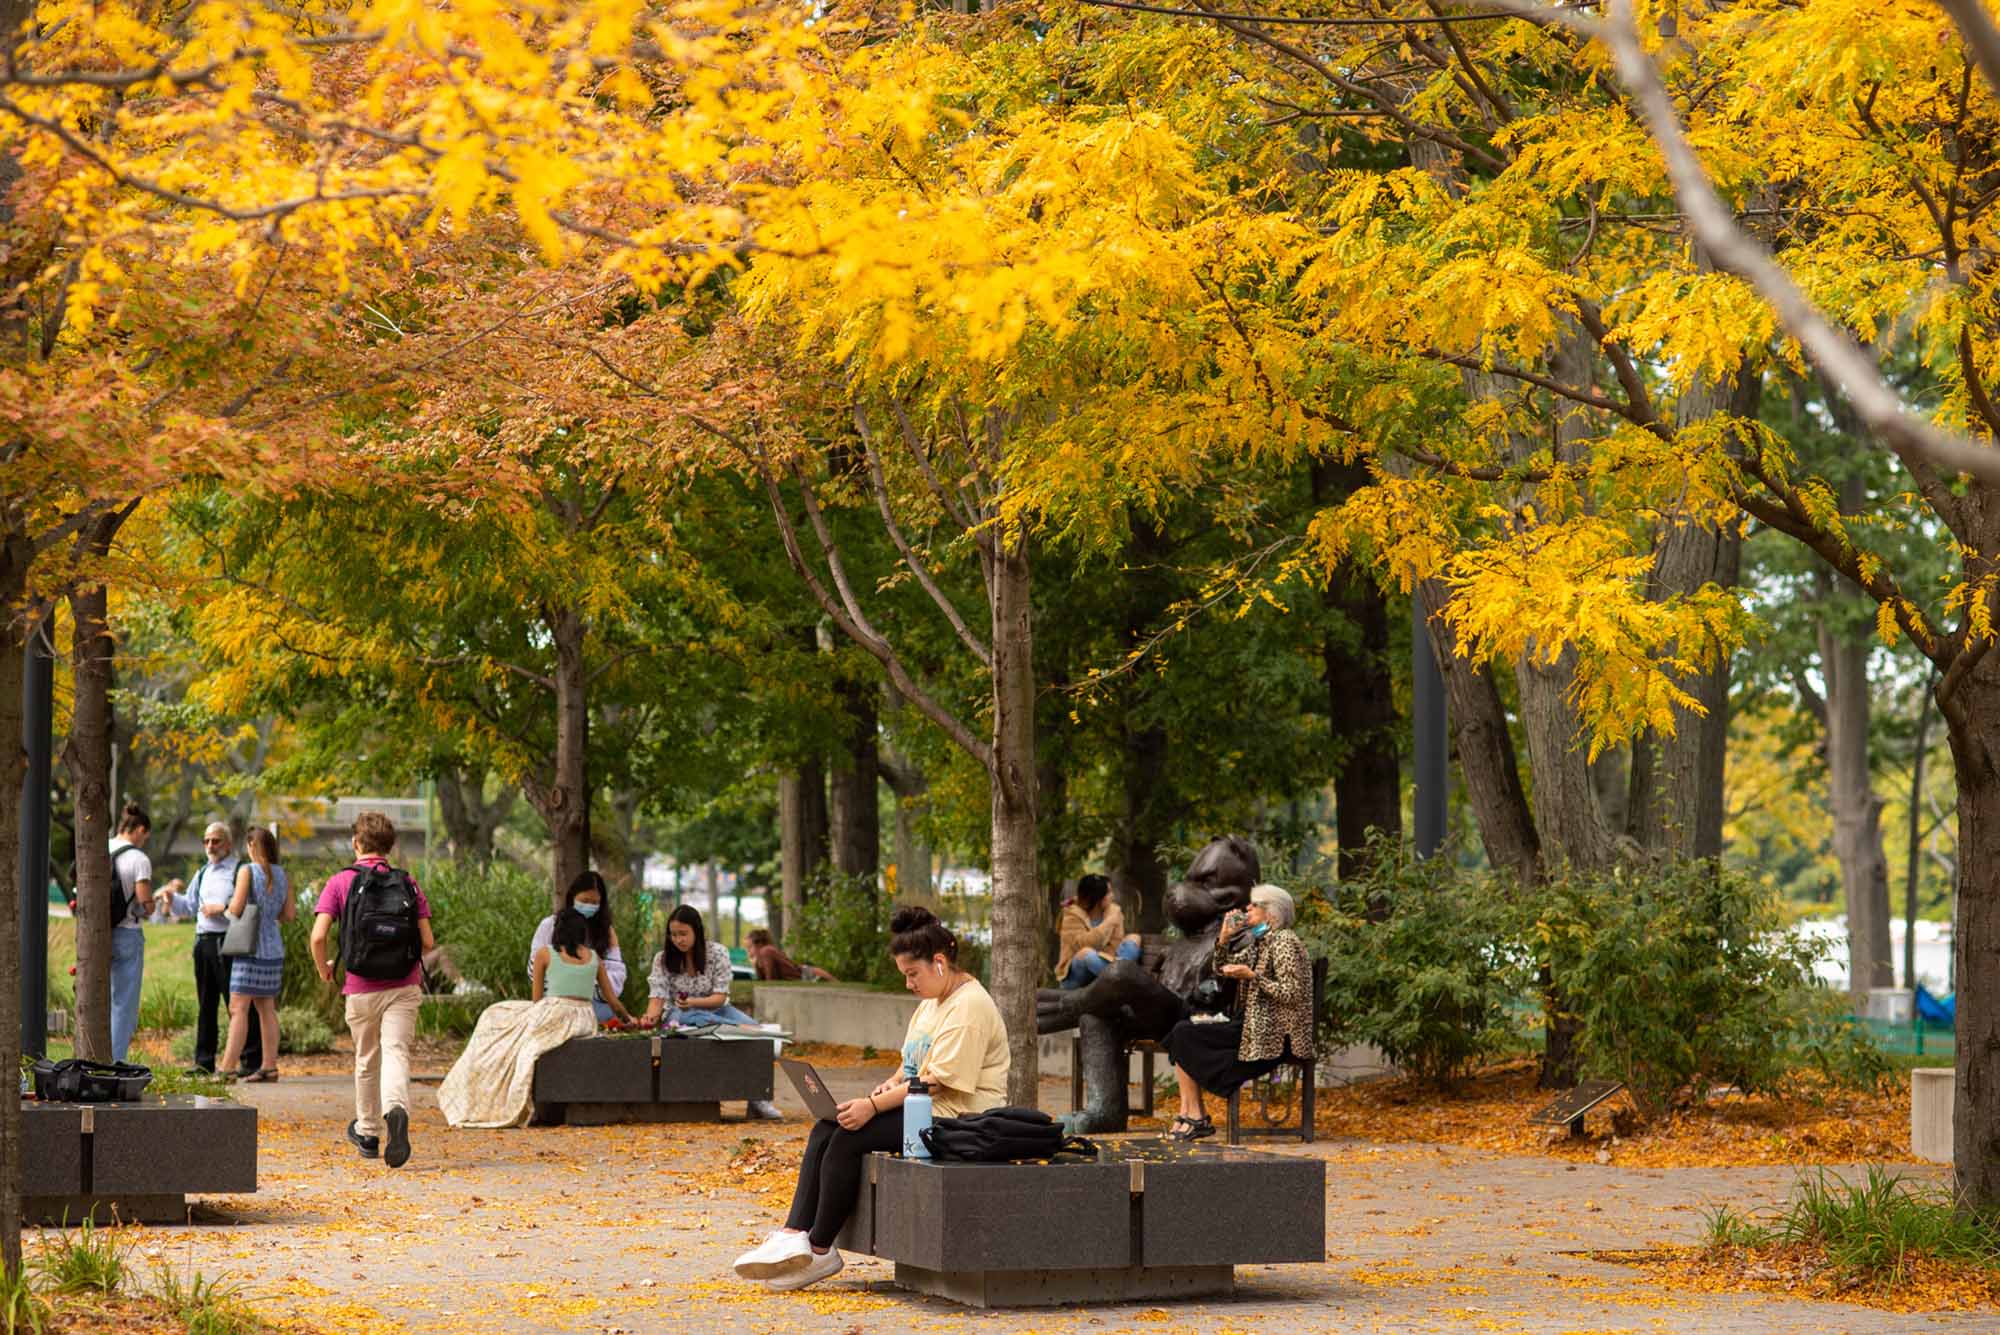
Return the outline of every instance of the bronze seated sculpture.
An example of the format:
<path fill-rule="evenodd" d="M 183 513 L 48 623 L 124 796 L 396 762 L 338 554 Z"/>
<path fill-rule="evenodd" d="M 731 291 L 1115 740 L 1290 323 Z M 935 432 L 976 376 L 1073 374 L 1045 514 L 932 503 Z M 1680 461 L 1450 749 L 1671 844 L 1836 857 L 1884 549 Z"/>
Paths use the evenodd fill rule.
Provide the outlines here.
<path fill-rule="evenodd" d="M 1124 1130 L 1128 1114 L 1125 1047 L 1136 1039 L 1163 1040 L 1174 1025 L 1194 1011 L 1227 1009 L 1231 984 L 1215 976 L 1212 965 L 1215 943 L 1224 914 L 1248 906 L 1250 889 L 1262 879 L 1258 856 L 1246 840 L 1232 836 L 1213 840 L 1195 858 L 1183 880 L 1168 891 L 1165 910 L 1179 933 L 1154 960 L 1112 962 L 1094 981 L 1078 989 L 1042 989 L 1037 996 L 1037 1031 L 1045 1035 L 1077 1027 L 1081 1035 L 1086 1107 L 1080 1117 L 1073 1116 L 1073 1130 L 1095 1133 Z"/>

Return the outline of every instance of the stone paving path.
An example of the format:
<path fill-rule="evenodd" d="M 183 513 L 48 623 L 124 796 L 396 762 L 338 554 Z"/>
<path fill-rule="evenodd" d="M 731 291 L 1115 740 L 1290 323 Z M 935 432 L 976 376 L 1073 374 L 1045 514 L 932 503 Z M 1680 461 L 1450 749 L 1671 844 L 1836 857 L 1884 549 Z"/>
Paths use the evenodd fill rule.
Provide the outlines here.
<path fill-rule="evenodd" d="M 1328 1161 L 1328 1261 L 1322 1266 L 1242 1267 L 1234 1300 L 982 1313 L 894 1291 L 888 1264 L 856 1257 L 836 1280 L 797 1295 L 775 1295 L 733 1278 L 727 1263 L 780 1219 L 808 1123 L 781 1079 L 784 1123 L 452 1131 L 441 1122 L 431 1084 L 418 1091 L 412 1163 L 399 1172 L 357 1158 L 340 1135 L 350 1111 L 348 1080 L 320 1074 L 243 1091 L 262 1111 L 261 1192 L 204 1202 L 194 1226 L 140 1230 L 140 1259 L 229 1276 L 267 1308 L 309 1318 L 329 1331 L 423 1335 L 650 1335 L 654 1332 L 1010 1332 L 1016 1335 L 1289 1335 L 1293 1332 L 1533 1332 L 1537 1335 L 1640 1333 L 1995 1331 L 1993 1314 L 1929 1317 L 1763 1297 L 1665 1294 L 1634 1269 L 1588 1260 L 1582 1251 L 1695 1239 L 1708 1203 L 1750 1204 L 1782 1196 L 1792 1176 L 1778 1169 L 1635 1169 L 1505 1157 L 1454 1148 L 1345 1142 L 1288 1149 Z M 878 1072 L 829 1070 L 837 1094 L 867 1089 Z M 759 1172 L 729 1169 L 749 1142 Z M 1066 1100 L 1066 1085 L 1045 1085 L 1045 1106 Z"/>

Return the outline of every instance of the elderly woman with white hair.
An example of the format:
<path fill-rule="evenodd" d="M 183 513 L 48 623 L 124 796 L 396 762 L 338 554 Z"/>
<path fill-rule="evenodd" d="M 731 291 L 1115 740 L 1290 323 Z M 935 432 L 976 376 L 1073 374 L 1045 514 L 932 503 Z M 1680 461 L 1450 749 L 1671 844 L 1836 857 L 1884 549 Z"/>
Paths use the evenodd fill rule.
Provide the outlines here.
<path fill-rule="evenodd" d="M 1302 1056 L 1311 1051 L 1313 1022 L 1310 965 L 1304 945 L 1291 929 L 1295 914 L 1291 896 L 1280 887 L 1266 884 L 1253 887 L 1247 912 L 1227 915 L 1215 947 L 1215 973 L 1237 981 L 1237 1016 L 1227 1021 L 1181 1021 L 1165 1040 L 1179 1086 L 1179 1110 L 1169 1136 L 1188 1142 L 1214 1134 L 1215 1129 L 1203 1106 L 1203 1090 L 1223 1096 L 1276 1068 L 1288 1055 Z"/>

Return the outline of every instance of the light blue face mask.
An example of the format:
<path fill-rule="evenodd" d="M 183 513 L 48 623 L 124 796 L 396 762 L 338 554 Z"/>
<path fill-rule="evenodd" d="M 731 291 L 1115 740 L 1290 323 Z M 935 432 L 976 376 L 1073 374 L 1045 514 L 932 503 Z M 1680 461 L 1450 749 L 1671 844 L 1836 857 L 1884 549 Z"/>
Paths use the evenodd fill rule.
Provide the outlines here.
<path fill-rule="evenodd" d="M 1252 939 L 1260 938 L 1268 932 L 1270 927 L 1269 922 L 1260 922 L 1248 928 L 1248 934 Z"/>
<path fill-rule="evenodd" d="M 601 904 L 580 901 L 573 904 L 574 910 L 586 918 L 594 918 L 601 908 Z"/>

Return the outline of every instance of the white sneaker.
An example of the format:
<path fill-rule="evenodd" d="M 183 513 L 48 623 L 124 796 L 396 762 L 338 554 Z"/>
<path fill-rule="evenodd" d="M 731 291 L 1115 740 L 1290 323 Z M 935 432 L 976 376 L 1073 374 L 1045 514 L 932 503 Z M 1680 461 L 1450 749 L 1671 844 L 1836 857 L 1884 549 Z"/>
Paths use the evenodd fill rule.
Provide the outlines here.
<path fill-rule="evenodd" d="M 749 1117 L 768 1120 L 782 1120 L 783 1114 L 771 1100 L 751 1100 L 748 1104 Z"/>
<path fill-rule="evenodd" d="M 733 1266 L 735 1273 L 746 1280 L 773 1279 L 806 1267 L 813 1255 L 807 1234 L 780 1230 L 771 1234 L 762 1244 L 737 1258 Z"/>
<path fill-rule="evenodd" d="M 768 1281 L 767 1287 L 776 1291 L 791 1291 L 803 1288 L 838 1274 L 845 1267 L 841 1252 L 836 1248 L 831 1248 L 824 1254 L 811 1252 L 808 1245 L 809 1262 L 804 1268 L 791 1271 L 779 1277 Z"/>

